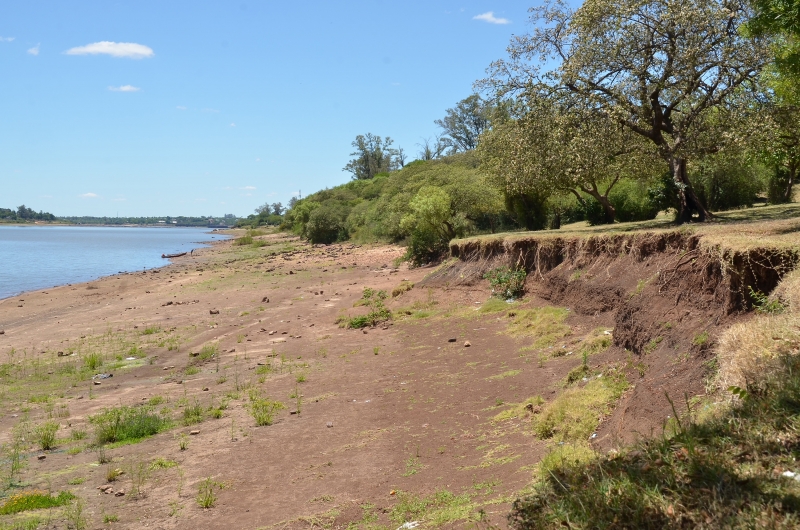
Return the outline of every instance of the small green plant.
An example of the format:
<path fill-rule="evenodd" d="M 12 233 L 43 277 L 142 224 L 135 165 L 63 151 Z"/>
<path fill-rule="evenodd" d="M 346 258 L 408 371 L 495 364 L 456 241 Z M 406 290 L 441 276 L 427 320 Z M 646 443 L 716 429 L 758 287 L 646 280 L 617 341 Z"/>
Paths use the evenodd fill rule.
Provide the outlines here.
<path fill-rule="evenodd" d="M 218 356 L 218 343 L 215 342 L 206 344 L 202 347 L 200 351 L 195 357 L 195 362 L 205 362 L 210 360 Z"/>
<path fill-rule="evenodd" d="M 107 524 L 119 521 L 119 517 L 117 515 L 113 514 L 104 514 L 103 517 L 103 521 L 106 525 Z"/>
<path fill-rule="evenodd" d="M 304 373 L 299 373 L 296 378 L 296 382 L 298 383 L 302 383 L 307 381 L 306 376 Z"/>
<path fill-rule="evenodd" d="M 753 289 L 752 286 L 749 286 L 749 294 L 756 312 L 766 314 L 778 314 L 784 312 L 787 306 L 778 299 L 770 299 L 770 297 L 759 291 Z"/>
<path fill-rule="evenodd" d="M 208 477 L 199 483 L 198 489 L 197 502 L 198 506 L 204 509 L 211 509 L 216 503 L 217 497 L 216 492 L 224 487 L 222 483 L 215 481 Z"/>
<path fill-rule="evenodd" d="M 195 399 L 193 403 L 185 407 L 183 411 L 183 422 L 185 426 L 193 425 L 199 423 L 203 421 L 203 408 L 199 402 Z"/>
<path fill-rule="evenodd" d="M 189 443 L 189 437 L 185 434 L 187 433 L 181 433 L 179 437 L 178 438 L 179 447 L 180 451 L 184 451 L 188 449 Z"/>
<path fill-rule="evenodd" d="M 168 428 L 170 424 L 168 419 L 156 413 L 151 406 L 144 405 L 132 407 L 123 406 L 106 409 L 99 413 L 89 417 L 89 421 L 95 426 L 95 441 L 96 445 L 127 441 L 136 441 L 146 437 L 151 436 Z"/>
<path fill-rule="evenodd" d="M 88 435 L 86 430 L 84 429 L 73 429 L 70 435 L 73 441 L 80 441 L 86 439 Z"/>
<path fill-rule="evenodd" d="M 84 513 L 85 507 L 84 501 L 81 499 L 77 499 L 74 503 L 67 505 L 67 507 L 64 511 L 64 516 L 67 522 L 67 527 L 71 530 L 86 530 L 88 523 L 88 519 Z"/>
<path fill-rule="evenodd" d="M 48 421 L 36 427 L 35 432 L 38 445 L 43 450 L 49 450 L 55 448 L 56 438 L 56 434 L 59 428 L 59 424 L 54 421 Z"/>
<path fill-rule="evenodd" d="M 159 333 L 162 329 L 158 326 L 148 326 L 143 330 L 142 334 L 145 335 L 151 335 Z"/>
<path fill-rule="evenodd" d="M 109 464 L 106 468 L 105 478 L 107 482 L 115 482 L 124 472 L 120 469 L 110 465 Z"/>
<path fill-rule="evenodd" d="M 131 481 L 131 495 L 138 497 L 144 497 L 144 492 L 143 488 L 149 478 L 151 473 L 150 465 L 146 461 L 140 460 L 135 460 L 128 465 L 127 473 Z"/>
<path fill-rule="evenodd" d="M 83 363 L 86 369 L 90 371 L 95 371 L 103 365 L 103 359 L 101 355 L 96 352 L 86 354 L 83 358 Z"/>
<path fill-rule="evenodd" d="M 525 281 L 527 274 L 524 269 L 513 269 L 509 267 L 501 267 L 490 270 L 483 277 L 489 281 L 494 296 L 505 299 L 515 299 L 521 297 L 524 292 Z"/>
<path fill-rule="evenodd" d="M 347 327 L 357 329 L 376 325 L 392 319 L 392 312 L 383 304 L 387 297 L 386 291 L 380 290 L 375 290 L 371 288 L 365 287 L 362 294 L 362 298 L 359 300 L 358 305 L 365 305 L 368 309 L 368 314 L 346 319 Z"/>
<path fill-rule="evenodd" d="M 709 335 L 707 331 L 703 331 L 697 335 L 693 338 L 692 343 L 694 345 L 702 348 L 707 344 L 709 339 Z"/>
<path fill-rule="evenodd" d="M 178 466 L 177 462 L 173 460 L 166 459 L 162 457 L 159 457 L 150 463 L 150 470 L 156 470 L 173 468 Z"/>
<path fill-rule="evenodd" d="M 78 485 L 82 484 L 87 480 L 83 477 L 74 477 L 68 481 L 69 486 L 70 485 Z"/>
<path fill-rule="evenodd" d="M 275 414 L 279 411 L 284 409 L 285 405 L 280 402 L 272 400 L 267 397 L 262 397 L 257 390 L 252 389 L 249 396 L 250 400 L 250 408 L 251 414 L 255 420 L 257 426 L 267 426 L 272 425 Z"/>
<path fill-rule="evenodd" d="M 404 477 L 408 477 L 416 474 L 420 471 L 425 467 L 421 462 L 418 456 L 412 456 L 405 462 L 405 470 L 402 476 Z"/>

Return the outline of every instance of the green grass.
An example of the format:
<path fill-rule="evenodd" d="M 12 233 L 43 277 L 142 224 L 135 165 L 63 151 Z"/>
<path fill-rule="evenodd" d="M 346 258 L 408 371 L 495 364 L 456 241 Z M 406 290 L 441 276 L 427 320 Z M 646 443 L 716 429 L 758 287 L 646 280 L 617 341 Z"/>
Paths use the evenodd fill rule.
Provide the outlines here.
<path fill-rule="evenodd" d="M 606 334 L 606 328 L 596 328 L 590 335 L 583 340 L 578 351 L 581 356 L 586 355 L 592 355 L 600 353 L 604 351 L 610 347 L 612 343 L 612 337 L 610 334 Z"/>
<path fill-rule="evenodd" d="M 253 388 L 249 395 L 250 403 L 249 405 L 251 414 L 255 420 L 257 426 L 268 426 L 273 424 L 275 414 L 281 410 L 285 409 L 285 405 L 282 403 L 263 396 Z"/>
<path fill-rule="evenodd" d="M 552 401 L 543 406 L 540 414 L 536 416 L 533 426 L 535 432 L 539 438 L 556 442 L 586 441 L 599 425 L 599 417 L 609 413 L 616 401 L 629 386 L 623 374 L 613 371 L 608 371 L 600 377 L 593 378 L 585 384 L 568 387 Z"/>
<path fill-rule="evenodd" d="M 491 380 L 500 380 L 518 375 L 523 371 L 519 370 L 509 370 L 502 373 L 492 376 L 491 376 L 487 379 Z"/>
<path fill-rule="evenodd" d="M 800 524 L 800 482 L 783 474 L 800 472 L 797 463 L 800 422 L 800 356 L 783 358 L 784 368 L 761 381 L 734 405 L 697 422 L 689 412 L 680 413 L 671 433 L 644 441 L 617 454 L 589 457 L 582 453 L 576 458 L 550 459 L 548 470 L 534 486 L 532 494 L 515 501 L 511 521 L 514 529 L 597 528 L 797 528 Z"/>
<path fill-rule="evenodd" d="M 478 311 L 480 313 L 494 313 L 508 310 L 511 304 L 502 299 L 496 297 L 492 297 L 481 305 Z"/>
<path fill-rule="evenodd" d="M 517 309 L 509 311 L 506 315 L 512 320 L 508 323 L 507 332 L 513 336 L 536 337 L 533 345 L 536 349 L 554 345 L 556 341 L 571 334 L 571 328 L 564 323 L 570 312 L 565 308 L 546 306 L 532 309 Z"/>
<path fill-rule="evenodd" d="M 57 496 L 52 496 L 48 493 L 40 490 L 31 490 L 21 492 L 10 497 L 0 507 L 0 515 L 9 515 L 31 510 L 43 509 L 63 506 L 75 499 L 74 495 L 67 491 L 62 491 Z"/>
<path fill-rule="evenodd" d="M 95 443 L 99 445 L 109 443 L 134 442 L 153 435 L 165 430 L 171 426 L 169 419 L 157 414 L 151 406 L 143 405 L 142 406 L 132 407 L 123 406 L 106 409 L 99 413 L 89 417 L 89 421 L 94 425 L 95 433 Z"/>
<path fill-rule="evenodd" d="M 468 493 L 457 495 L 447 490 L 442 489 L 428 496 L 419 496 L 412 493 L 401 491 L 397 493 L 397 502 L 391 509 L 389 516 L 395 525 L 401 525 L 409 521 L 424 521 L 425 525 L 438 526 L 464 521 L 476 521 L 478 517 L 477 509 Z"/>

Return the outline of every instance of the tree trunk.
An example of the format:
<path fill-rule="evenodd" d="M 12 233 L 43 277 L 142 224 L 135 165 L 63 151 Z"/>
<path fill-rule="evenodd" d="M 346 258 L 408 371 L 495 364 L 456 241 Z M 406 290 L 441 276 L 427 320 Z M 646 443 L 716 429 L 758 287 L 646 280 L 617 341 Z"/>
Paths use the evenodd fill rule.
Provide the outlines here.
<path fill-rule="evenodd" d="M 679 207 L 677 220 L 681 224 L 692 221 L 692 217 L 693 213 L 697 212 L 699 221 L 703 222 L 712 217 L 712 215 L 704 206 L 695 193 L 689 180 L 686 168 L 686 160 L 681 158 L 672 158 L 671 164 L 672 175 L 678 191 L 678 199 Z"/>
<path fill-rule="evenodd" d="M 784 198 L 786 203 L 792 202 L 792 191 L 793 183 L 796 177 L 797 167 L 792 164 L 789 168 L 789 176 L 786 188 L 784 194 Z"/>
<path fill-rule="evenodd" d="M 596 199 L 603 207 L 605 215 L 605 220 L 607 224 L 612 224 L 615 220 L 615 209 L 608 199 L 607 195 L 602 195 L 598 190 L 594 189 L 584 189 L 584 191 Z"/>

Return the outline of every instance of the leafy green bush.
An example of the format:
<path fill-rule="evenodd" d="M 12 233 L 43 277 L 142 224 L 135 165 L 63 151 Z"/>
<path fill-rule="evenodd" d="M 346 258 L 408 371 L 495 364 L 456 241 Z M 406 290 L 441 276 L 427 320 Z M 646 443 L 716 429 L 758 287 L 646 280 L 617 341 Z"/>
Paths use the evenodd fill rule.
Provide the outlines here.
<path fill-rule="evenodd" d="M 137 440 L 156 434 L 170 427 L 170 421 L 154 412 L 152 407 L 145 405 L 133 407 L 123 406 L 106 409 L 95 415 L 89 417 L 89 421 L 95 426 L 95 443 L 99 445 L 109 443 Z"/>
<path fill-rule="evenodd" d="M 342 206 L 334 204 L 324 204 L 311 212 L 305 227 L 305 235 L 311 243 L 320 244 L 329 244 L 339 240 L 347 239 L 347 234 L 345 226 L 345 221 L 347 214 L 346 210 Z"/>
<path fill-rule="evenodd" d="M 56 438 L 56 434 L 59 428 L 59 424 L 54 421 L 48 421 L 36 427 L 35 432 L 36 438 L 39 445 L 42 450 L 49 450 L 55 448 Z"/>
<path fill-rule="evenodd" d="M 391 311 L 384 306 L 384 301 L 388 296 L 386 292 L 382 290 L 376 290 L 366 287 L 363 291 L 361 300 L 359 301 L 361 305 L 367 306 L 369 310 L 367 314 L 351 318 L 348 322 L 348 327 L 357 329 L 375 325 L 389 320 L 393 317 Z"/>
<path fill-rule="evenodd" d="M 527 273 L 524 269 L 514 269 L 507 267 L 501 267 L 491 270 L 484 274 L 484 279 L 488 279 L 492 288 L 493 295 L 503 299 L 517 298 L 524 294 L 524 286 Z"/>
<path fill-rule="evenodd" d="M 267 426 L 272 425 L 275 414 L 279 411 L 285 409 L 285 405 L 281 402 L 270 399 L 270 398 L 261 396 L 257 390 L 254 389 L 250 391 L 250 408 L 251 414 L 255 420 L 257 426 Z"/>

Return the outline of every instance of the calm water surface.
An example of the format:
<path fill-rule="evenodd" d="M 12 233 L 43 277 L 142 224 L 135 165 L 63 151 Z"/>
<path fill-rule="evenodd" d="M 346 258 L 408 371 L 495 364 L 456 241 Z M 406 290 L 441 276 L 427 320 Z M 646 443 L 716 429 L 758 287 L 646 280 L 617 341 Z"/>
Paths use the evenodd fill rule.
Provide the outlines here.
<path fill-rule="evenodd" d="M 194 228 L 77 227 L 53 226 L 0 226 L 0 299 L 28 291 L 60 285 L 89 281 L 104 276 L 120 272 L 139 271 L 169 264 L 169 260 L 160 258 L 162 254 L 185 252 L 205 246 L 202 242 L 226 239 L 225 235 L 211 234 L 208 229 Z"/>

